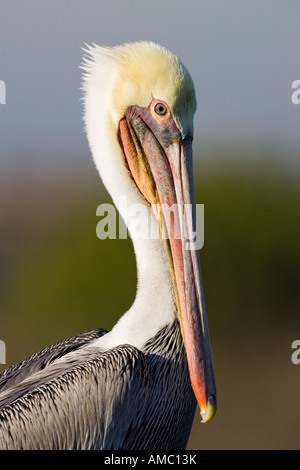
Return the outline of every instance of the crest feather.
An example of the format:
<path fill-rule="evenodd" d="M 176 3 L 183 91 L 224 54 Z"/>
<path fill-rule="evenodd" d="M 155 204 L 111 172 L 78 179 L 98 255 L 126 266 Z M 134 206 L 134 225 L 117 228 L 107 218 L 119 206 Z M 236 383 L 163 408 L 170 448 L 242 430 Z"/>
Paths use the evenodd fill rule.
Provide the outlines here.
<path fill-rule="evenodd" d="M 161 99 L 168 103 L 179 128 L 184 136 L 188 131 L 192 136 L 193 130 L 193 116 L 196 109 L 195 92 L 193 82 L 188 71 L 176 56 L 162 46 L 150 41 L 140 41 L 113 47 L 104 47 L 94 44 L 88 45 L 83 49 L 86 54 L 81 65 L 83 71 L 83 79 L 82 88 L 85 94 L 94 94 L 94 99 L 103 103 L 109 103 L 109 110 L 113 122 L 116 127 L 119 121 L 124 115 L 128 107 L 132 105 L 148 107 L 153 98 Z"/>

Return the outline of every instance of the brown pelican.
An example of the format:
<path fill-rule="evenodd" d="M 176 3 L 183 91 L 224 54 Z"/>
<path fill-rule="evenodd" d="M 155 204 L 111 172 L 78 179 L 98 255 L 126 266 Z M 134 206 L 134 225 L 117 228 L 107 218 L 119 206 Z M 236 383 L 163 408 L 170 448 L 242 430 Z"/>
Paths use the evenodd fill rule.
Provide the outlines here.
<path fill-rule="evenodd" d="M 0 449 L 185 449 L 198 402 L 203 423 L 215 414 L 216 404 L 215 384 L 199 262 L 198 250 L 188 248 L 195 226 L 192 165 L 193 116 L 196 108 L 194 85 L 188 71 L 176 57 L 162 47 L 150 42 L 143 41 L 110 48 L 89 46 L 84 64 L 84 103 L 86 132 L 93 157 L 102 179 L 126 223 L 132 236 L 137 261 L 138 283 L 135 301 L 110 332 L 95 329 L 53 345 L 4 371 L 0 376 Z M 159 229 L 159 237 L 135 237 L 133 228 L 136 218 L 121 204 L 126 195 L 126 208 L 139 204 L 144 210 L 139 212 L 140 224 L 149 222 Z M 184 209 L 192 205 L 193 212 Z"/>

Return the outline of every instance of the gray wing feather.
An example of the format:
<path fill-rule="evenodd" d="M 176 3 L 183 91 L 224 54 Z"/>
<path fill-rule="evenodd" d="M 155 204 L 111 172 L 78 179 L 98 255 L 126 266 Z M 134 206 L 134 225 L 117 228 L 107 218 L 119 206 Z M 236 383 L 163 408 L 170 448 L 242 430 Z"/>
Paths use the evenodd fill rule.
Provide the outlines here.
<path fill-rule="evenodd" d="M 144 354 L 133 346 L 123 345 L 102 353 L 94 351 L 94 357 L 78 365 L 72 365 L 71 369 L 35 388 L 30 384 L 30 390 L 24 394 L 19 390 L 20 396 L 14 396 L 13 400 L 0 409 L 0 449 L 121 449 L 128 431 L 142 424 L 137 421 L 142 414 L 137 412 L 138 406 L 146 406 L 149 390 L 150 378 L 149 369 Z M 55 368 L 55 362 L 48 370 Z"/>
<path fill-rule="evenodd" d="M 56 359 L 87 344 L 95 339 L 101 337 L 108 332 L 104 329 L 96 328 L 73 336 L 69 338 L 56 343 L 34 354 L 18 363 L 11 366 L 12 367 L 7 368 L 0 373 L 0 392 L 4 391 L 20 381 L 38 371 L 43 369 Z"/>

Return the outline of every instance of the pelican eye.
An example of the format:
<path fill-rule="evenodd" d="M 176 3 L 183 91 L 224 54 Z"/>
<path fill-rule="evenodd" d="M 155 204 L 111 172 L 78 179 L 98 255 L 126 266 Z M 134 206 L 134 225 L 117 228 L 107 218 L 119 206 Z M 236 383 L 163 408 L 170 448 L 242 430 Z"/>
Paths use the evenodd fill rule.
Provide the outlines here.
<path fill-rule="evenodd" d="M 154 110 L 157 115 L 163 116 L 167 114 L 167 107 L 164 103 L 160 102 L 159 102 L 155 105 Z"/>

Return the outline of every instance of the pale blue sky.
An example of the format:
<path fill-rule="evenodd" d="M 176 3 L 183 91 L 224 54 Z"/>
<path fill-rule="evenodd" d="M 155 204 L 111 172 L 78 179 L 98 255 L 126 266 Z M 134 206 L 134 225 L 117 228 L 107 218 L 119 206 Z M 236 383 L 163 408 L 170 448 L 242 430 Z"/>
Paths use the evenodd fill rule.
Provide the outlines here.
<path fill-rule="evenodd" d="M 104 45 L 113 45 L 129 41 L 148 39 L 160 43 L 179 56 L 190 71 L 196 86 L 198 105 L 195 123 L 196 140 L 203 148 L 228 145 L 270 147 L 281 151 L 284 156 L 294 152 L 294 159 L 288 160 L 288 165 L 293 165 L 300 150 L 300 105 L 296 106 L 291 103 L 292 82 L 300 78 L 300 2 L 289 0 L 207 0 L 203 1 L 155 0 L 147 1 L 125 0 L 0 0 L 0 80 L 6 81 L 7 103 L 0 106 L 0 164 L 6 166 L 38 166 L 42 170 L 46 164 L 62 165 L 77 164 L 90 157 L 85 137 L 82 130 L 82 111 L 79 99 L 81 48 L 85 43 L 95 42 Z"/>

